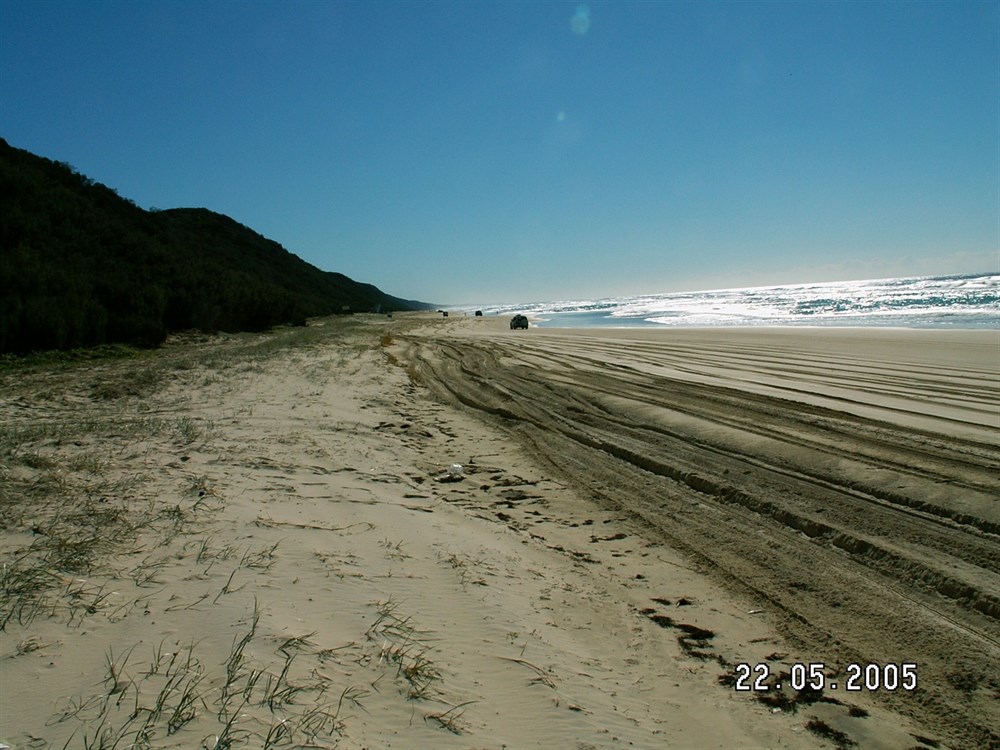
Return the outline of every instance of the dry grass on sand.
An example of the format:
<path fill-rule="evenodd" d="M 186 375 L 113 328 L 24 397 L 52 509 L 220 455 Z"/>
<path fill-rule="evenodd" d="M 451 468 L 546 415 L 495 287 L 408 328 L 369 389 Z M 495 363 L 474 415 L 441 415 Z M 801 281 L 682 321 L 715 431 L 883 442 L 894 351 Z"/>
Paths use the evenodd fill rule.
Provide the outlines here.
<path fill-rule="evenodd" d="M 763 581 L 719 574 L 726 558 L 695 554 L 649 521 L 642 486 L 663 495 L 657 463 L 613 469 L 539 428 L 559 424 L 563 438 L 583 429 L 601 454 L 623 463 L 640 455 L 624 433 L 671 413 L 678 423 L 660 425 L 661 434 L 689 428 L 712 399 L 693 391 L 686 406 L 638 398 L 645 384 L 631 378 L 612 391 L 600 379 L 626 351 L 600 352 L 600 339 L 502 331 L 494 321 L 398 316 L 331 319 L 261 335 L 179 337 L 157 352 L 5 364 L 0 375 L 0 743 L 15 748 L 480 748 L 971 747 L 987 735 L 948 723 L 914 696 L 799 691 L 735 692 L 736 664 L 770 663 L 776 676 L 797 663 L 825 661 L 832 676 L 864 638 L 848 628 L 843 652 L 787 625 L 793 609 Z M 959 696 L 976 712 L 996 719 L 996 676 L 969 649 L 963 670 L 932 695 Z M 690 511 L 663 507 L 683 522 L 695 512 L 719 528 L 738 528 L 753 513 L 667 476 Z M 721 370 L 667 374 L 657 351 L 631 345 L 630 371 L 720 389 Z M 937 610 L 958 627 L 998 635 L 989 612 L 947 603 Z M 740 456 L 713 456 L 731 474 L 737 461 L 764 463 L 766 434 L 743 432 Z M 764 399 L 780 374 L 731 350 L 730 358 L 762 376 L 744 390 Z M 829 540 L 774 523 L 769 534 L 826 549 Z M 983 560 L 963 560 L 952 577 L 968 582 L 990 573 Z M 971 517 L 969 493 L 936 504 Z M 618 437 L 596 422 L 595 405 L 620 421 Z M 949 410 L 979 398 L 972 387 Z M 923 422 L 914 429 L 931 445 L 931 428 Z M 803 587 L 795 596 L 823 598 Z M 996 658 L 995 641 L 981 652 Z"/>

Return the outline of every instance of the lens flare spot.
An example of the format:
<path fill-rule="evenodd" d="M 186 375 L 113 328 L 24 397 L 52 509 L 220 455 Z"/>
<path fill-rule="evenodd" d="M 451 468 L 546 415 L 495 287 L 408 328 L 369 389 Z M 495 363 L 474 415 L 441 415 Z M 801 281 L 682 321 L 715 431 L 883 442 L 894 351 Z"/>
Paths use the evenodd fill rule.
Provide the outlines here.
<path fill-rule="evenodd" d="M 577 6 L 575 11 L 570 21 L 570 27 L 572 32 L 576 35 L 584 35 L 588 32 L 590 25 L 590 9 L 585 3 Z"/>

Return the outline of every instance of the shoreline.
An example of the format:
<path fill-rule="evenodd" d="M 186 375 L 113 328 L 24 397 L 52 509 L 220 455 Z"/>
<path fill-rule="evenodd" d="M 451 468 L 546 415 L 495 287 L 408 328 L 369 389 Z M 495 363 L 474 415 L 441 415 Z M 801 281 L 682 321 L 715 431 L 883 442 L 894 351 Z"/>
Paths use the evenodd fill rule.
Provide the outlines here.
<path fill-rule="evenodd" d="M 479 309 L 511 315 L 521 313 L 563 327 L 750 327 L 780 325 L 814 327 L 884 327 L 949 328 L 964 317 L 961 327 L 973 330 L 1000 330 L 999 277 L 994 271 L 980 273 L 817 282 L 639 294 L 611 297 L 525 302 L 521 304 L 479 304 Z M 470 314 L 477 308 L 460 305 L 455 309 Z"/>
<path fill-rule="evenodd" d="M 828 330 L 855 331 L 914 331 L 945 332 L 949 331 L 962 332 L 984 332 L 997 333 L 998 329 L 993 325 L 963 327 L 959 326 L 910 326 L 870 325 L 862 324 L 854 325 L 832 324 L 827 325 L 815 324 L 780 324 L 686 325 L 669 325 L 651 323 L 643 325 L 562 326 L 546 326 L 536 325 L 536 327 L 545 330 L 584 330 L 596 333 L 602 330 L 621 330 L 707 331 L 711 330 L 726 331 L 738 330 L 747 331 L 755 331 L 783 330 L 794 331 L 805 330 L 809 331 Z"/>
<path fill-rule="evenodd" d="M 1000 334 L 1000 320 L 973 326 L 949 325 L 934 325 L 916 326 L 861 323 L 853 324 L 834 323 L 824 324 L 798 323 L 744 323 L 722 324 L 662 324 L 645 321 L 633 324 L 563 325 L 551 324 L 552 320 L 535 313 L 524 313 L 534 328 L 541 330 L 588 331 L 597 334 L 601 331 L 698 331 L 702 332 L 715 331 L 811 331 L 830 330 L 853 331 L 881 331 L 978 332 Z M 515 311 L 509 313 L 484 315 L 477 320 L 498 320 L 508 321 Z M 462 315 L 449 320 L 478 319 L 470 312 L 462 309 Z M 572 315 L 575 313 L 560 313 L 560 315 Z M 405 316 L 415 313 L 400 313 Z"/>

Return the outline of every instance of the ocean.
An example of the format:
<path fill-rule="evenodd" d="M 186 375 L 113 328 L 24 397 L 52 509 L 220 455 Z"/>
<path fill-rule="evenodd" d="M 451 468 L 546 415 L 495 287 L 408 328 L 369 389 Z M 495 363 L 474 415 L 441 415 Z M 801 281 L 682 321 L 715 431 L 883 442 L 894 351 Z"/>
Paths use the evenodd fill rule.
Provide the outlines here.
<path fill-rule="evenodd" d="M 520 313 L 532 316 L 540 327 L 761 326 L 869 326 L 923 328 L 1000 329 L 1000 274 L 974 274 L 818 283 L 656 294 L 584 300 L 478 306 L 486 314 L 510 315 Z"/>

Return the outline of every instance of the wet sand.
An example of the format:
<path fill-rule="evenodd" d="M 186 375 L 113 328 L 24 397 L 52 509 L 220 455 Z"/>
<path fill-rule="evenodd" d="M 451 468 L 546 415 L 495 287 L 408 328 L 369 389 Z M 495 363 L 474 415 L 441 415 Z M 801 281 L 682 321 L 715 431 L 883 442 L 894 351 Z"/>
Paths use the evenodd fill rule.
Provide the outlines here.
<path fill-rule="evenodd" d="M 502 320 L 400 316 L 333 320 L 264 336 L 187 338 L 151 356 L 0 373 L 0 553 L 4 561 L 0 616 L 0 741 L 13 747 L 117 746 L 190 747 L 483 748 L 665 748 L 982 747 L 997 743 L 998 691 L 998 340 L 996 334 L 904 332 L 671 332 L 509 331 Z M 849 663 L 917 663 L 918 691 L 845 691 Z M 780 691 L 735 691 L 741 665 L 766 664 Z M 823 692 L 789 689 L 792 667 L 824 663 Z"/>

